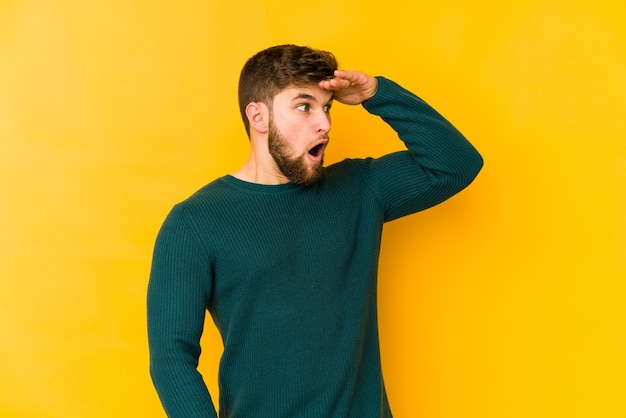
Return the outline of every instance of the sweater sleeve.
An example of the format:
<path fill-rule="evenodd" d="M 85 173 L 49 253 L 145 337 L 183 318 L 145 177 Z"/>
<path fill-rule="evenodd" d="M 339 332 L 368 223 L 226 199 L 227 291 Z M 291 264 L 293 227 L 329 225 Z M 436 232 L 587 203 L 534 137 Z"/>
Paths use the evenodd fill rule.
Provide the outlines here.
<path fill-rule="evenodd" d="M 444 201 L 468 186 L 482 168 L 483 160 L 477 151 L 455 127 L 424 101 L 395 83 L 382 77 L 377 77 L 379 82 L 378 92 L 362 105 L 369 112 L 380 117 L 394 129 L 409 150 L 390 154 L 371 161 L 370 180 L 376 193 L 383 203 L 386 222 L 433 206 Z"/>
<path fill-rule="evenodd" d="M 150 357 L 150 371 L 153 382 L 164 408 L 169 417 L 179 418 L 188 417 L 216 417 L 216 411 L 205 383 L 197 369 L 200 353 L 200 339 L 202 334 L 211 285 L 210 267 L 206 253 L 189 225 L 189 221 L 181 206 L 176 206 L 170 213 L 163 224 L 156 239 L 148 288 L 147 303 L 148 334 Z"/>

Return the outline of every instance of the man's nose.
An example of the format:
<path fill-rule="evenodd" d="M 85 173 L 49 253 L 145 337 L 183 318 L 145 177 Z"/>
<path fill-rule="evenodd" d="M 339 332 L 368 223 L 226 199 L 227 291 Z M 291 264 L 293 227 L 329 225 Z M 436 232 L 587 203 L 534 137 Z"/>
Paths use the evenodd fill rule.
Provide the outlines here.
<path fill-rule="evenodd" d="M 318 119 L 317 123 L 318 127 L 318 132 L 329 132 L 331 128 L 331 124 L 330 115 L 327 111 L 322 111 L 319 116 Z"/>

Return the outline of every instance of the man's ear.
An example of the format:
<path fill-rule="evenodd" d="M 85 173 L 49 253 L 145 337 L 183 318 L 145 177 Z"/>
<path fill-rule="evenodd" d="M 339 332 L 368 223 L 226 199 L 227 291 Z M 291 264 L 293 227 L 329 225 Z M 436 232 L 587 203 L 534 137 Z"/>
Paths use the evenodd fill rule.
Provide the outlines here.
<path fill-rule="evenodd" d="M 246 110 L 246 115 L 248 119 L 250 125 L 250 129 L 258 132 L 263 134 L 268 132 L 269 122 L 269 110 L 265 103 L 259 102 L 252 102 L 247 105 Z"/>

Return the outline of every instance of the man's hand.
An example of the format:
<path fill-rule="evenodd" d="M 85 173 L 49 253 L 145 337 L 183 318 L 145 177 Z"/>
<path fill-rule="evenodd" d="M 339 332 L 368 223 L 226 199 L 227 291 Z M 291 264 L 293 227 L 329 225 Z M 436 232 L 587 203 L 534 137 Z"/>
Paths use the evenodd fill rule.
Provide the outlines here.
<path fill-rule="evenodd" d="M 377 79 L 362 72 L 351 70 L 336 70 L 333 78 L 319 82 L 319 87 L 334 92 L 334 99 L 342 103 L 350 105 L 358 105 L 372 97 L 375 94 L 378 87 L 378 81 Z"/>

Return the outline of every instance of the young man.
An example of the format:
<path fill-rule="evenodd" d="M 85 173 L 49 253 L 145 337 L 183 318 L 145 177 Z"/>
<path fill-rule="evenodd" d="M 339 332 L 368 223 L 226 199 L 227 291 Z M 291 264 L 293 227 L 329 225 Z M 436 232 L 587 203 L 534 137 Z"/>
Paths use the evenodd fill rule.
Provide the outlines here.
<path fill-rule="evenodd" d="M 246 62 L 240 77 L 239 98 L 242 117 L 250 139 L 250 155 L 237 172 L 218 178 L 172 209 L 161 229 L 156 242 L 148 293 L 148 324 L 152 379 L 166 411 L 170 417 L 217 417 L 215 407 L 197 367 L 200 354 L 200 341 L 207 309 L 221 334 L 224 348 L 219 371 L 219 417 L 325 418 L 332 417 L 352 418 L 391 417 L 381 372 L 376 307 L 377 267 L 383 223 L 437 205 L 466 187 L 482 168 L 482 159 L 469 142 L 448 122 L 421 99 L 389 80 L 355 71 L 339 71 L 333 54 L 304 47 L 284 45 L 263 50 Z M 361 104 L 369 113 L 380 116 L 397 132 L 407 149 L 376 159 L 348 159 L 324 168 L 323 157 L 331 129 L 330 110 L 333 101 L 351 105 Z"/>

